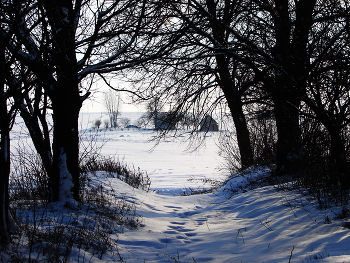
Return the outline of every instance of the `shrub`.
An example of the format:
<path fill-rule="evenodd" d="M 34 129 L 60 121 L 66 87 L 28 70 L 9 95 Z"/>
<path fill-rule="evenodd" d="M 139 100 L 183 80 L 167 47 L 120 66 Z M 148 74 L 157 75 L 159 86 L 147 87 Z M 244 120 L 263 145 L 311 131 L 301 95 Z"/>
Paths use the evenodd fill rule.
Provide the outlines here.
<path fill-rule="evenodd" d="M 84 161 L 80 167 L 83 178 L 87 176 L 89 172 L 90 173 L 95 174 L 99 171 L 103 171 L 107 173 L 108 177 L 117 178 L 125 182 L 131 186 L 135 188 L 139 188 L 148 191 L 150 188 L 150 179 L 146 172 L 140 170 L 140 168 L 136 169 L 132 166 L 128 166 L 118 159 L 111 157 L 104 157 L 100 155 L 94 155 Z"/>
<path fill-rule="evenodd" d="M 106 171 L 110 177 L 115 177 L 125 181 L 134 187 L 149 190 L 150 180 L 146 173 L 129 167 L 111 158 L 102 158 L 96 151 L 89 151 L 85 148 L 81 161 L 81 203 L 65 206 L 48 203 L 49 198 L 48 177 L 38 154 L 29 147 L 20 147 L 13 156 L 12 171 L 10 178 L 9 190 L 12 215 L 18 225 L 19 233 L 13 236 L 13 242 L 4 247 L 0 247 L 0 262 L 67 262 L 72 257 L 77 257 L 79 262 L 89 262 L 95 258 L 101 259 L 105 257 L 112 261 L 122 261 L 117 248 L 117 239 L 111 238 L 125 229 L 136 228 L 141 225 L 141 217 L 136 214 L 135 205 L 114 193 L 105 180 L 100 182 L 90 180 L 95 171 Z M 90 147 L 94 146 L 94 142 L 90 142 Z"/>
<path fill-rule="evenodd" d="M 10 202 L 30 202 L 35 200 L 41 204 L 45 204 L 49 201 L 48 176 L 43 166 L 39 155 L 34 151 L 29 148 L 23 147 L 18 147 L 12 157 L 12 171 L 11 171 L 9 187 Z"/>
<path fill-rule="evenodd" d="M 0 248 L 1 252 L 0 262 L 67 262 L 71 256 L 77 256 L 85 263 L 85 256 L 89 255 L 89 260 L 94 257 L 99 259 L 108 256 L 109 260 L 122 261 L 117 248 L 117 240 L 112 238 L 110 234 L 116 234 L 126 228 L 138 228 L 141 223 L 141 217 L 136 214 L 135 205 L 127 201 L 122 197 L 115 195 L 106 183 L 89 180 L 87 173 L 82 177 L 81 202 L 77 205 L 63 207 L 59 205 L 48 203 L 48 192 L 41 189 L 47 189 L 47 175 L 40 165 L 40 159 L 34 154 L 25 153 L 26 158 L 18 158 L 11 179 L 10 189 L 11 211 L 22 235 L 14 236 L 14 242 L 5 247 Z M 104 167 L 110 171 L 111 162 L 107 162 Z M 124 166 L 124 172 L 128 168 Z"/>

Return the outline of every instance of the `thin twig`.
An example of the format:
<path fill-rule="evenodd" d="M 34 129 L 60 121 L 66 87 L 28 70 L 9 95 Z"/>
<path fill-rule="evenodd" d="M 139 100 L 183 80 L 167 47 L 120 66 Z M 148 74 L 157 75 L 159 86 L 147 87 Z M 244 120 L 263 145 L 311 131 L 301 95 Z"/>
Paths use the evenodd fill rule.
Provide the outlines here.
<path fill-rule="evenodd" d="M 294 247 L 292 248 L 290 257 L 288 263 L 290 263 L 292 258 L 294 249 L 296 247 L 292 246 Z"/>
<path fill-rule="evenodd" d="M 206 216 L 206 221 L 205 219 L 207 227 L 210 232 L 210 230 L 208 224 L 208 218 Z"/>

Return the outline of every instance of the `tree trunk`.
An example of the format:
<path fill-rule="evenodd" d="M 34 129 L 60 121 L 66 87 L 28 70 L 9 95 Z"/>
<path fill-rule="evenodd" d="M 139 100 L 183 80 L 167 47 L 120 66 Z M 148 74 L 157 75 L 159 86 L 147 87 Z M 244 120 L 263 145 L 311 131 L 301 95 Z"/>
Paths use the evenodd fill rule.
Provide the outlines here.
<path fill-rule="evenodd" d="M 250 134 L 248 129 L 246 119 L 242 107 L 242 102 L 240 98 L 232 99 L 228 98 L 227 100 L 235 126 L 238 145 L 240 153 L 241 160 L 241 164 L 242 168 L 246 168 L 252 166 L 254 163 L 253 152 L 250 139 Z"/>
<path fill-rule="evenodd" d="M 5 108 L 1 105 L 2 110 L 1 111 L 1 128 L 0 163 L 0 242 L 8 242 L 10 239 L 10 233 L 9 210 L 9 196 L 8 189 L 10 169 L 10 155 L 9 148 L 10 150 L 9 127 L 9 123 L 6 123 L 6 117 L 4 117 L 3 113 L 7 114 L 3 109 Z M 3 104 L 3 102 L 0 103 Z"/>
<path fill-rule="evenodd" d="M 218 72 L 220 77 L 219 84 L 223 92 L 229 107 L 235 126 L 239 152 L 240 150 L 241 164 L 242 168 L 248 167 L 254 164 L 253 152 L 250 140 L 250 136 L 242 106 L 243 106 L 241 98 L 242 94 L 241 87 L 237 87 L 231 75 L 236 74 L 235 69 L 230 69 L 230 58 L 226 55 L 222 54 L 221 48 L 226 45 L 225 33 L 225 29 L 222 25 L 222 23 L 229 23 L 230 19 L 228 16 L 226 21 L 222 21 L 218 18 L 216 12 L 217 6 L 214 0 L 206 0 L 206 4 L 211 15 L 210 20 L 210 24 L 212 28 L 214 39 L 218 42 L 215 44 L 219 51 L 215 55 Z M 230 3 L 228 0 L 225 4 L 225 10 L 230 10 Z M 231 74 L 231 70 L 234 70 L 233 74 Z"/>
<path fill-rule="evenodd" d="M 336 129 L 335 126 L 326 127 L 330 134 L 331 142 L 330 156 L 331 168 L 332 170 L 330 171 L 334 178 L 334 179 L 338 179 L 342 190 L 346 190 L 350 189 L 350 174 L 349 165 L 346 159 L 346 152 L 343 141 L 341 137 L 341 129 Z"/>
<path fill-rule="evenodd" d="M 239 151 L 240 151 L 241 163 L 242 168 L 246 168 L 253 165 L 254 161 L 253 152 L 250 140 L 250 134 L 247 125 L 246 119 L 243 110 L 240 92 L 235 86 L 234 81 L 230 77 L 227 63 L 224 69 L 225 64 L 223 63 L 225 60 L 224 58 L 220 58 L 218 54 L 217 58 L 217 62 L 219 70 L 220 78 L 220 86 L 224 94 L 234 122 L 236 133 Z"/>
<path fill-rule="evenodd" d="M 52 84 L 46 91 L 52 101 L 53 119 L 53 168 L 50 186 L 52 194 L 51 201 L 68 201 L 72 200 L 79 201 L 79 148 L 78 125 L 79 112 L 82 104 L 82 99 L 79 95 L 78 69 L 75 50 L 75 44 L 76 16 L 72 1 L 66 0 L 63 1 L 55 0 L 43 1 L 48 17 L 49 24 L 51 25 L 51 31 L 53 42 L 53 63 L 55 64 L 56 76 L 56 83 Z"/>
<path fill-rule="evenodd" d="M 5 93 L 5 75 L 5 64 L 4 49 L 2 41 L 0 41 L 0 80 L 0 137 L 0 202 L 0 243 L 4 243 L 10 241 L 10 233 L 9 210 L 9 196 L 8 189 L 10 169 L 10 137 L 9 139 L 10 125 L 9 118 L 7 110 L 7 97 Z"/>
<path fill-rule="evenodd" d="M 240 87 L 236 86 L 234 81 L 231 76 L 229 66 L 229 59 L 224 56 L 226 55 L 216 54 L 216 60 L 220 78 L 219 83 L 225 97 L 233 119 L 236 131 L 237 141 L 240 154 L 242 168 L 246 168 L 252 166 L 254 163 L 254 157 L 250 139 L 250 134 L 247 125 L 246 118 L 243 112 L 243 105 L 242 101 Z M 232 74 L 236 74 L 235 72 Z"/>
<path fill-rule="evenodd" d="M 53 118 L 54 129 L 53 136 L 53 168 L 50 187 L 52 192 L 51 201 L 69 201 L 73 199 L 79 202 L 79 147 L 78 126 L 79 108 L 63 100 L 59 100 L 53 103 Z"/>
<path fill-rule="evenodd" d="M 51 177 L 52 165 L 52 153 L 50 143 L 49 132 L 47 128 L 47 123 L 42 123 L 43 131 L 40 127 L 37 117 L 30 114 L 26 108 L 20 107 L 20 114 L 24 121 L 29 132 L 34 146 L 37 152 L 40 156 L 44 167 L 48 176 Z"/>
<path fill-rule="evenodd" d="M 277 149 L 277 171 L 283 173 L 297 173 L 302 156 L 301 133 L 299 125 L 299 107 L 305 90 L 306 80 L 308 73 L 308 65 L 307 46 L 309 34 L 312 23 L 312 16 L 316 0 L 301 0 L 296 3 L 296 18 L 294 32 L 291 29 L 292 22 L 290 19 L 289 4 L 289 0 L 276 0 L 273 16 L 275 25 L 276 39 L 276 43 L 273 51 L 275 72 L 274 79 L 271 92 L 274 104 L 274 109 L 278 134 Z"/>
<path fill-rule="evenodd" d="M 216 55 L 217 66 L 219 71 L 220 79 L 219 83 L 225 97 L 233 119 L 236 131 L 237 141 L 241 159 L 241 164 L 242 168 L 246 168 L 254 164 L 254 157 L 250 139 L 250 134 L 247 125 L 246 118 L 243 112 L 243 104 L 241 98 L 241 93 L 239 89 L 235 84 L 233 79 L 231 77 L 228 60 L 224 55 Z"/>
<path fill-rule="evenodd" d="M 301 133 L 299 125 L 299 107 L 300 101 L 299 99 L 291 100 L 291 97 L 288 99 L 284 97 L 282 98 L 274 98 L 274 111 L 276 122 L 278 136 L 277 147 L 277 170 L 279 174 L 293 173 L 297 172 L 300 166 L 301 162 Z"/>
<path fill-rule="evenodd" d="M 1 105 L 1 133 L 0 156 L 0 242 L 8 242 L 10 239 L 9 209 L 9 196 L 8 189 L 10 169 L 10 155 L 9 150 L 10 148 L 9 129 L 8 123 L 6 123 L 6 118 L 7 112 L 3 110 L 5 108 Z M 5 113 L 5 116 L 2 114 Z M 3 104 L 3 102 L 0 103 Z"/>

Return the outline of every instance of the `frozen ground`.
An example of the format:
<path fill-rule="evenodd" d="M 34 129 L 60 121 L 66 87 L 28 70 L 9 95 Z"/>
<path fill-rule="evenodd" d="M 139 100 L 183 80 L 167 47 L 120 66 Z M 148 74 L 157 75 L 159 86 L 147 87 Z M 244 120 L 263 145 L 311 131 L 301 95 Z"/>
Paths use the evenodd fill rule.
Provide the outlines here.
<path fill-rule="evenodd" d="M 252 170 L 227 182 L 224 186 L 211 193 L 188 196 L 178 195 L 188 187 L 195 188 L 203 186 L 201 182 L 187 181 L 192 178 L 224 179 L 224 175 L 217 170 L 221 161 L 217 156 L 216 134 L 207 134 L 206 145 L 195 152 L 185 152 L 188 133 L 176 139 L 170 138 L 151 151 L 153 143 L 148 141 L 157 134 L 150 131 L 126 130 L 99 132 L 96 137 L 94 132 L 84 132 L 83 139 L 86 143 L 92 138 L 104 144 L 101 153 L 105 155 L 116 155 L 127 163 L 132 163 L 137 167 L 147 171 L 151 178 L 153 191 L 148 192 L 134 189 L 117 179 L 105 178 L 94 178 L 136 205 L 137 212 L 142 216 L 142 227 L 136 230 L 130 230 L 120 234 L 112 233 L 111 237 L 118 242 L 118 251 L 125 262 L 268 262 L 350 262 L 350 244 L 349 217 L 341 219 L 337 218 L 343 208 L 336 207 L 325 210 L 318 210 L 316 201 L 295 191 L 282 191 L 273 186 L 263 186 L 251 189 L 246 187 L 248 181 L 265 176 L 269 171 L 265 168 Z M 88 129 L 96 118 L 90 115 L 82 121 L 82 129 Z M 114 262 L 113 258 L 107 255 L 101 260 L 87 256 L 87 262 Z M 69 262 L 84 262 L 77 255 L 73 248 Z M 17 133 L 13 140 L 25 138 L 24 134 Z"/>
<path fill-rule="evenodd" d="M 158 133 L 150 130 L 122 129 L 107 131 L 103 129 L 99 132 L 93 131 L 86 131 L 82 137 L 86 144 L 92 140 L 97 140 L 103 145 L 101 153 L 107 156 L 114 156 L 122 160 L 126 163 L 131 163 L 137 168 L 147 171 L 151 179 L 151 187 L 160 193 L 165 194 L 176 194 L 189 188 L 197 188 L 203 186 L 202 179 L 210 178 L 216 180 L 224 180 L 225 177 L 223 173 L 219 171 L 222 163 L 222 159 L 218 157 L 218 134 L 214 132 L 200 135 L 205 136 L 205 140 L 204 144 L 195 150 L 194 147 L 187 148 L 192 145 L 190 141 L 190 134 L 185 132 L 180 135 L 176 138 L 169 136 L 160 143 L 156 145 L 155 139 Z M 90 129 L 94 120 L 100 115 L 91 113 L 82 116 L 82 127 L 86 130 Z M 134 123 L 141 114 L 133 113 L 127 113 L 123 116 L 128 116 Z"/>
<path fill-rule="evenodd" d="M 126 130 L 117 132 L 107 132 L 102 135 L 108 140 L 102 151 L 105 154 L 118 154 L 142 169 L 148 170 L 152 182 L 151 187 L 158 192 L 147 192 L 135 190 L 116 179 L 108 179 L 115 190 L 136 203 L 138 212 L 144 217 L 144 227 L 138 230 L 126 232 L 118 236 L 118 242 L 121 255 L 126 262 L 273 262 L 350 262 L 350 231 L 345 226 L 347 219 L 334 219 L 342 208 L 318 210 L 317 205 L 312 199 L 301 195 L 296 192 L 281 191 L 272 186 L 258 188 L 245 192 L 240 190 L 234 196 L 229 189 L 243 189 L 248 177 L 263 176 L 267 172 L 263 170 L 254 171 L 230 181 L 223 187 L 210 194 L 187 196 L 178 196 L 188 187 L 195 188 L 203 186 L 200 181 L 187 181 L 191 178 L 206 178 L 223 180 L 224 176 L 217 169 L 222 160 L 218 158 L 217 133 L 207 134 L 205 146 L 194 152 L 185 152 L 188 133 L 179 138 L 168 138 L 149 153 L 154 143 L 148 141 L 156 134 L 149 131 Z"/>
<path fill-rule="evenodd" d="M 172 196 L 132 189 L 127 185 L 116 179 L 106 179 L 111 186 L 121 195 L 135 203 L 137 210 L 143 217 L 144 227 L 118 235 L 119 253 L 126 262 L 262 262 L 350 262 L 350 239 L 349 228 L 344 227 L 346 220 L 334 218 L 339 209 L 318 210 L 315 203 L 310 199 L 295 192 L 280 191 L 272 186 L 262 187 L 232 195 L 230 189 L 239 189 L 236 185 L 245 185 L 247 177 L 265 176 L 266 170 L 261 169 L 250 172 L 243 177 L 230 180 L 225 186 L 209 194 L 186 196 Z"/>

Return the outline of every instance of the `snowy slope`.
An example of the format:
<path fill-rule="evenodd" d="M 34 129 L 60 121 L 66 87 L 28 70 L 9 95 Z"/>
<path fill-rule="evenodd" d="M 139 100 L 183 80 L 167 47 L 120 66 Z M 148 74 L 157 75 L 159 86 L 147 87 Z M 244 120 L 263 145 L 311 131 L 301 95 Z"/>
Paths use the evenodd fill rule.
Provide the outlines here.
<path fill-rule="evenodd" d="M 242 178 L 235 178 L 225 186 L 209 194 L 186 196 L 177 196 L 161 195 L 156 193 L 133 189 L 117 179 L 105 179 L 112 188 L 120 194 L 136 204 L 137 211 L 143 216 L 143 227 L 137 230 L 129 231 L 118 235 L 119 253 L 126 262 L 307 262 L 317 260 L 317 262 L 350 262 L 350 234 L 349 229 L 344 227 L 346 220 L 334 219 L 336 213 L 341 211 L 338 209 L 318 210 L 316 204 L 309 198 L 295 192 L 281 191 L 272 186 L 262 187 L 232 196 L 226 187 L 236 184 L 237 179 L 242 184 Z"/>

